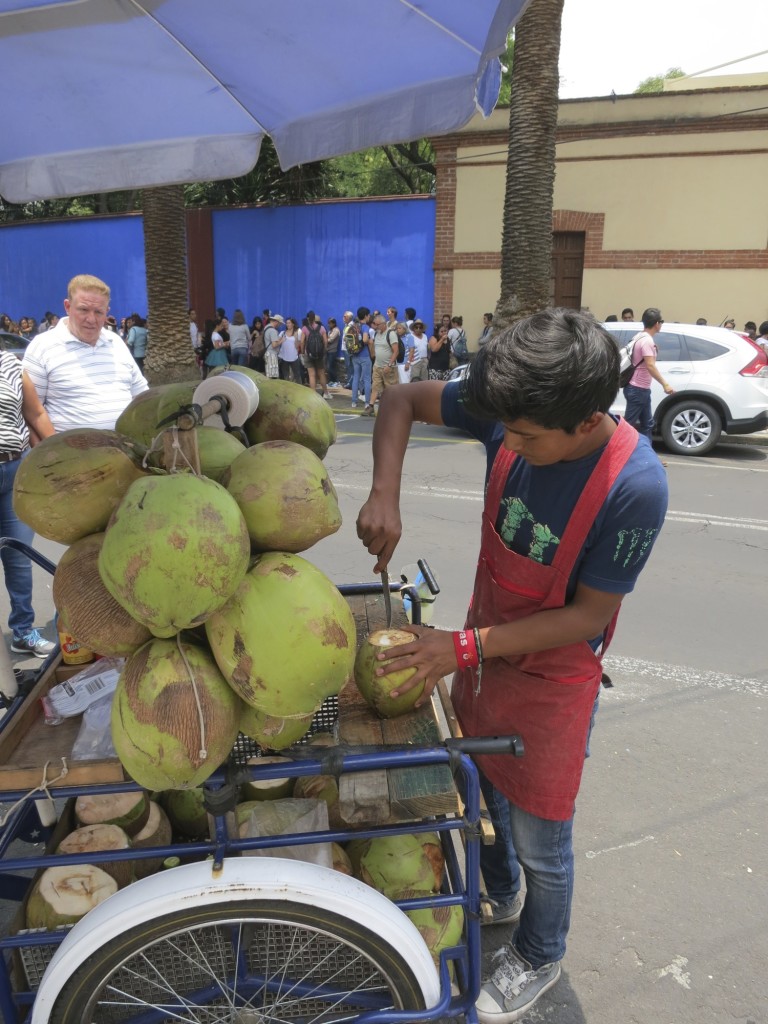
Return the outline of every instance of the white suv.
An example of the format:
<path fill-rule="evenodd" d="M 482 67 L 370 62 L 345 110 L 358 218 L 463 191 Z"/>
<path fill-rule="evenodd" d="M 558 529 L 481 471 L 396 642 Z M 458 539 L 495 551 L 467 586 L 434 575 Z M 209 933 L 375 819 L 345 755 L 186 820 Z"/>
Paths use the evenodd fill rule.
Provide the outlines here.
<path fill-rule="evenodd" d="M 654 339 L 658 350 L 657 362 L 662 376 L 674 389 L 673 395 L 665 395 L 657 381 L 652 381 L 651 397 L 655 428 L 670 451 L 682 455 L 705 455 L 718 443 L 722 434 L 748 434 L 768 427 L 768 361 L 762 349 L 743 334 L 723 328 L 666 322 Z M 611 322 L 602 324 L 621 348 L 643 329 L 641 323 Z M 620 390 L 611 412 L 623 414 L 625 406 L 623 394 Z"/>

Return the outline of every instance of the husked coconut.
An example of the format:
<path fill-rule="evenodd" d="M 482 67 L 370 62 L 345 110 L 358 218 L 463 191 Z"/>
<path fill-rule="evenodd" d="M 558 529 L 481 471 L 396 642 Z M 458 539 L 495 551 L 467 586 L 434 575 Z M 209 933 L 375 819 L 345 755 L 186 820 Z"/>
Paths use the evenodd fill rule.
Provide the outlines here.
<path fill-rule="evenodd" d="M 111 719 L 113 744 L 123 766 L 130 776 L 141 785 L 154 790 L 194 788 L 206 780 L 228 756 L 237 738 L 241 702 L 224 679 L 209 653 L 194 646 L 167 640 L 154 640 L 144 645 L 128 659 L 118 681 L 113 701 Z"/>
<path fill-rule="evenodd" d="M 326 697 L 338 693 L 352 673 L 356 643 L 355 622 L 348 604 L 328 578 L 312 564 L 295 554 L 276 552 L 262 555 L 256 559 L 230 600 L 206 621 L 206 633 L 215 658 L 226 679 L 243 700 L 271 715 L 281 717 L 304 717 L 317 709 Z"/>
<path fill-rule="evenodd" d="M 46 869 L 33 885 L 28 898 L 26 912 L 26 926 L 31 929 L 40 928 L 51 930 L 75 923 L 96 906 L 119 890 L 116 881 L 105 871 L 93 865 L 74 865 L 70 866 L 56 866 Z"/>
<path fill-rule="evenodd" d="M 439 891 L 442 881 L 445 863 L 438 833 L 415 833 L 389 836 L 379 836 L 366 841 L 353 861 L 358 863 L 357 877 L 390 898 L 395 892 L 409 888 L 424 891 Z"/>
<path fill-rule="evenodd" d="M 98 561 L 99 571 L 107 590 L 131 615 L 158 637 L 168 637 L 203 622 L 230 598 L 245 574 L 250 554 L 250 544 L 244 520 L 234 499 L 222 486 L 206 478 L 182 473 L 146 478 L 131 486 L 109 522 Z"/>
<path fill-rule="evenodd" d="M 169 846 L 172 841 L 172 831 L 170 821 L 166 813 L 155 800 L 149 800 L 150 811 L 147 822 L 143 829 L 133 838 L 132 845 L 134 849 L 146 849 L 152 847 Z M 160 870 L 163 862 L 163 857 L 137 859 L 133 864 L 134 873 L 137 879 L 143 878 Z"/>
<path fill-rule="evenodd" d="M 241 732 L 257 742 L 262 749 L 275 750 L 282 750 L 302 739 L 311 727 L 314 717 L 312 713 L 302 717 L 290 719 L 269 715 L 243 702 L 243 709 L 239 725 Z"/>
<path fill-rule="evenodd" d="M 351 876 L 354 875 L 350 858 L 344 848 L 338 843 L 335 842 L 331 844 L 333 868 L 341 873 Z"/>
<path fill-rule="evenodd" d="M 138 833 L 145 825 L 149 816 L 149 801 L 145 793 L 141 791 L 85 795 L 78 796 L 75 803 L 75 817 L 79 826 L 98 824 L 109 824 L 118 826 L 130 837 Z"/>
<path fill-rule="evenodd" d="M 204 803 L 204 791 L 202 787 L 185 790 L 169 790 L 161 795 L 162 802 L 172 826 L 173 835 L 187 839 L 207 838 L 209 834 L 209 825 L 208 816 Z"/>
<path fill-rule="evenodd" d="M 221 482 L 235 499 L 244 517 L 254 551 L 278 551 L 301 552 L 338 530 L 342 520 L 335 489 L 321 460 L 308 448 L 290 441 L 270 441 L 254 445 L 242 452 L 222 475 Z"/>
<path fill-rule="evenodd" d="M 414 641 L 414 635 L 403 630 L 392 628 L 374 631 L 365 638 L 357 653 L 354 669 L 355 682 L 360 692 L 366 701 L 381 718 L 393 718 L 404 714 L 413 709 L 416 702 L 423 694 L 425 683 L 421 682 L 408 691 L 393 698 L 390 693 L 409 680 L 416 672 L 415 668 L 399 670 L 387 675 L 377 676 L 375 671 L 383 665 L 377 659 L 378 654 L 394 647 Z"/>
<path fill-rule="evenodd" d="M 115 825 L 95 824 L 77 828 L 63 839 L 57 849 L 56 853 L 78 855 L 82 860 L 89 861 L 89 854 L 96 852 L 118 851 L 131 849 L 131 844 L 124 830 Z M 134 866 L 132 862 L 127 860 L 103 861 L 97 865 L 115 880 L 120 889 L 134 881 Z"/>
<path fill-rule="evenodd" d="M 295 777 L 262 778 L 258 773 L 243 784 L 241 792 L 242 798 L 247 801 L 272 800 L 284 799 L 289 797 L 293 794 Z M 248 766 L 271 766 L 291 763 L 291 759 L 278 755 L 273 756 L 249 758 L 247 762 Z"/>
<path fill-rule="evenodd" d="M 104 530 L 113 512 L 133 483 L 146 475 L 141 466 L 144 447 L 114 431 L 85 428 L 77 428 L 53 435 L 34 447 L 20 463 L 14 480 L 13 505 L 18 517 L 43 537 L 67 545 L 87 536 Z"/>
<path fill-rule="evenodd" d="M 153 636 L 147 627 L 136 621 L 111 595 L 102 581 L 98 568 L 98 560 L 105 534 L 97 533 L 81 539 L 66 550 L 56 566 L 53 581 L 53 599 L 61 620 L 67 631 L 83 645 L 101 655 L 119 657 L 129 655 Z"/>
<path fill-rule="evenodd" d="M 294 789 L 294 798 L 314 799 L 324 801 L 328 808 L 329 827 L 341 829 L 346 824 L 341 817 L 339 803 L 339 789 L 337 780 L 333 776 L 325 775 L 298 776 Z"/>
<path fill-rule="evenodd" d="M 255 413 L 246 421 L 244 428 L 251 445 L 274 440 L 292 441 L 311 449 L 321 460 L 336 439 L 336 426 L 334 414 L 328 403 L 312 390 L 292 382 L 268 378 L 251 372 L 257 383 L 259 394 L 259 404 Z"/>

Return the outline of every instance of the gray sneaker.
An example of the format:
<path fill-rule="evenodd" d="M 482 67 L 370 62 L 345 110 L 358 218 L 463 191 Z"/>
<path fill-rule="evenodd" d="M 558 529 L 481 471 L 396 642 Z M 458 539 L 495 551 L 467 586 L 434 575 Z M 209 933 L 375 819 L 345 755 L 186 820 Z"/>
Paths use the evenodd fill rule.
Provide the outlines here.
<path fill-rule="evenodd" d="M 28 633 L 20 637 L 14 634 L 11 645 L 11 651 L 15 653 L 32 655 L 43 659 L 49 657 L 56 649 L 56 645 L 53 643 L 44 639 L 35 628 Z"/>
<path fill-rule="evenodd" d="M 519 892 L 513 898 L 510 903 L 500 904 L 495 901 L 488 899 L 491 910 L 491 916 L 482 916 L 481 921 L 483 926 L 500 925 L 511 925 L 517 923 L 521 915 L 522 909 L 522 902 Z"/>
<path fill-rule="evenodd" d="M 546 964 L 534 970 L 529 962 L 522 958 L 513 945 L 502 946 L 493 956 L 494 970 L 489 980 L 482 985 L 476 1004 L 477 1017 L 482 1024 L 510 1024 L 521 1019 L 530 1009 L 540 996 L 557 982 L 561 973 L 560 961 Z"/>

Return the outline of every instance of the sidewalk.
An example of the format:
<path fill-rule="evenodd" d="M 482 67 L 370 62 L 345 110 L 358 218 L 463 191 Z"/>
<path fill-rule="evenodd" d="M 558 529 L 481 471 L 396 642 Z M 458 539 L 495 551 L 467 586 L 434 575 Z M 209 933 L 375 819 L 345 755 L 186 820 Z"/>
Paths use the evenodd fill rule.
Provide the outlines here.
<path fill-rule="evenodd" d="M 361 415 L 366 406 L 361 396 L 356 408 L 352 407 L 351 391 L 345 387 L 329 389 L 333 399 L 328 403 L 335 413 L 340 413 L 354 415 Z M 724 435 L 722 439 L 723 443 L 732 443 L 764 447 L 768 447 L 768 430 L 745 435 Z"/>

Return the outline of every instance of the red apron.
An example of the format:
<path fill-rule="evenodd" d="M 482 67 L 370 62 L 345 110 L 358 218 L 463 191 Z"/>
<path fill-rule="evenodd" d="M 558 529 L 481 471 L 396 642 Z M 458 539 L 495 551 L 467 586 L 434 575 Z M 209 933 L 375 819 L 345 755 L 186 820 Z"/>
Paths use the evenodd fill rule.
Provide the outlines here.
<path fill-rule="evenodd" d="M 586 641 L 510 658 L 492 658 L 484 662 L 480 694 L 475 694 L 477 679 L 474 669 L 459 670 L 454 677 L 452 698 L 463 732 L 469 736 L 521 734 L 526 752 L 520 760 L 508 755 L 479 756 L 478 764 L 497 789 L 517 806 L 541 818 L 567 821 L 572 815 L 582 773 L 591 714 L 601 677 L 601 661 Z M 568 580 L 590 530 L 612 486 L 638 443 L 638 433 L 621 419 L 576 503 L 550 566 L 510 551 L 494 528 L 504 490 L 516 454 L 500 447 L 493 465 L 485 499 L 479 561 L 467 626 L 487 627 L 519 620 L 539 611 L 564 607 Z M 619 610 L 606 628 L 602 652 L 608 647 Z"/>

